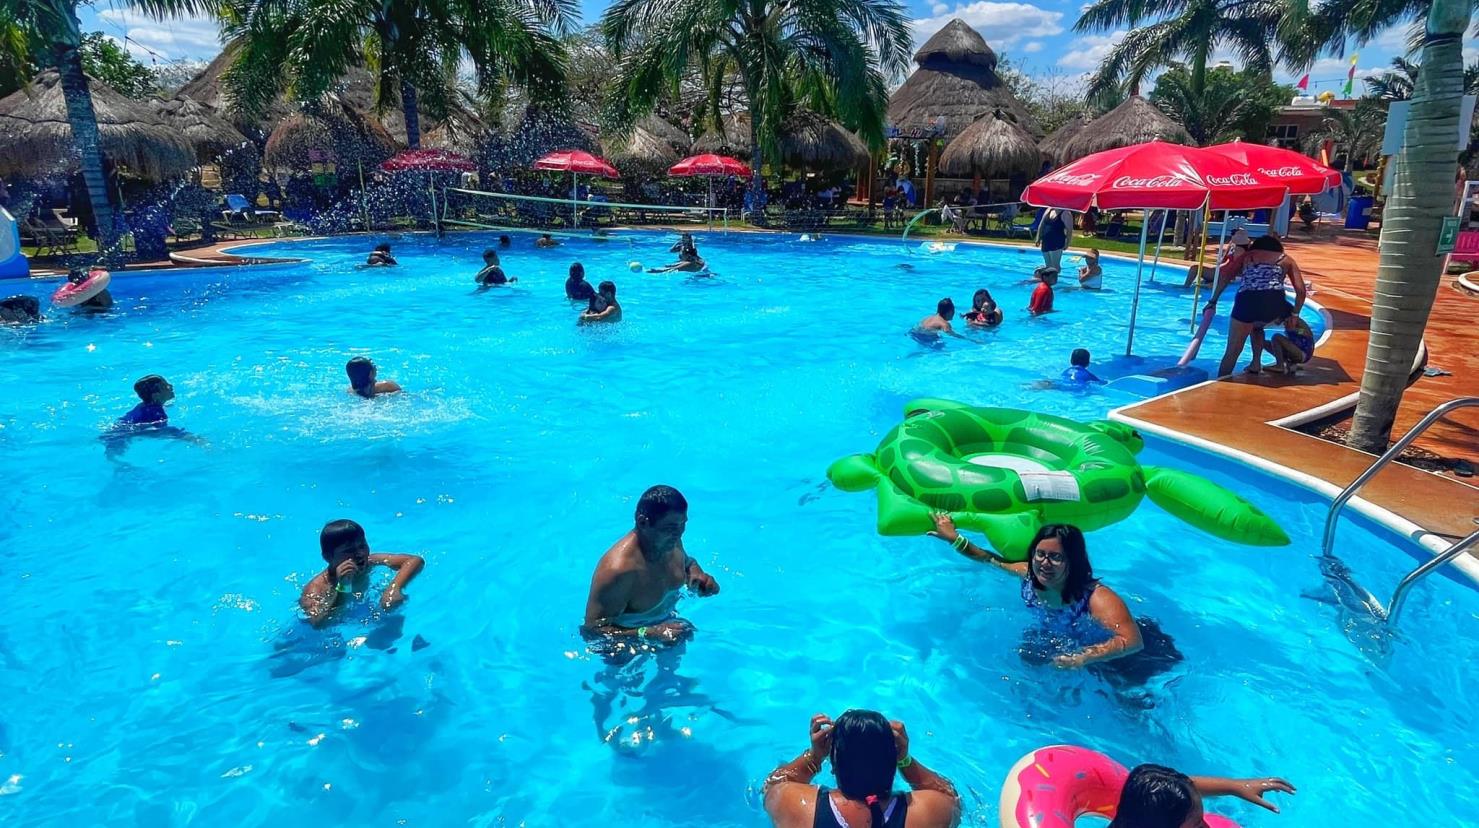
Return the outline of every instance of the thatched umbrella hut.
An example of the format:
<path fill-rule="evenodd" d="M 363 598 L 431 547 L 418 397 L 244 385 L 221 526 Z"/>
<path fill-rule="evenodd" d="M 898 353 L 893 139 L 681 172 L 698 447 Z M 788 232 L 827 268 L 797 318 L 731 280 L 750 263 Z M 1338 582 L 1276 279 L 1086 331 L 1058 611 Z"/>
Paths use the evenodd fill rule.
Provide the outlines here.
<path fill-rule="evenodd" d="M 1036 139 L 1043 135 L 1028 111 L 996 73 L 997 57 L 981 35 L 961 20 L 955 18 L 927 41 L 914 56 L 917 68 L 891 96 L 887 113 L 889 124 L 896 132 L 938 127 L 937 132 L 947 142 L 957 136 L 983 114 L 999 109 Z"/>
<path fill-rule="evenodd" d="M 250 141 L 229 122 L 219 116 L 207 105 L 190 98 L 177 97 L 172 99 L 152 98 L 146 102 L 161 121 L 179 131 L 194 149 L 197 159 L 203 162 L 209 162 L 228 152 L 239 149 Z"/>
<path fill-rule="evenodd" d="M 988 179 L 1001 178 L 1026 180 L 1040 171 L 1042 157 L 1035 138 L 997 110 L 980 118 L 962 132 L 946 146 L 939 159 L 940 169 L 947 175 L 961 177 L 983 176 Z"/>
<path fill-rule="evenodd" d="M 360 164 L 367 168 L 372 167 L 394 154 L 398 145 L 379 122 L 333 95 L 286 119 L 275 128 L 267 140 L 263 156 L 266 167 L 301 171 L 310 170 L 315 163 L 333 163 L 346 170 Z"/>
<path fill-rule="evenodd" d="M 1060 152 L 1060 163 L 1067 163 L 1097 152 L 1158 140 L 1181 144 L 1194 144 L 1192 138 L 1183 127 L 1140 96 L 1134 95 L 1108 113 L 1090 122 L 1064 144 Z"/>
<path fill-rule="evenodd" d="M 33 80 L 32 84 L 0 100 L 0 174 L 48 175 L 73 168 L 77 154 L 59 76 L 55 71 L 46 71 Z M 183 174 L 195 165 L 195 153 L 180 132 L 166 125 L 145 105 L 127 98 L 98 80 L 89 78 L 88 84 L 99 128 L 103 157 L 147 180 L 161 181 Z"/>
<path fill-rule="evenodd" d="M 782 125 L 779 141 L 780 158 L 783 163 L 806 170 L 845 170 L 867 165 L 870 155 L 866 144 L 856 135 L 839 124 L 813 112 L 799 111 L 788 117 Z"/>
<path fill-rule="evenodd" d="M 1075 116 L 1051 133 L 1039 143 L 1038 148 L 1045 157 L 1055 165 L 1066 163 L 1062 156 L 1065 147 L 1091 120 L 1086 114 L 1080 114 Z"/>
<path fill-rule="evenodd" d="M 661 174 L 686 155 L 691 145 L 691 140 L 686 133 L 654 114 L 649 114 L 635 123 L 626 136 L 610 137 L 602 141 L 603 155 L 620 169 Z"/>
<path fill-rule="evenodd" d="M 692 143 L 691 151 L 695 153 L 708 153 L 719 154 L 746 160 L 751 157 L 753 149 L 752 144 L 749 112 L 735 112 L 723 118 L 719 129 L 710 128 Z"/>

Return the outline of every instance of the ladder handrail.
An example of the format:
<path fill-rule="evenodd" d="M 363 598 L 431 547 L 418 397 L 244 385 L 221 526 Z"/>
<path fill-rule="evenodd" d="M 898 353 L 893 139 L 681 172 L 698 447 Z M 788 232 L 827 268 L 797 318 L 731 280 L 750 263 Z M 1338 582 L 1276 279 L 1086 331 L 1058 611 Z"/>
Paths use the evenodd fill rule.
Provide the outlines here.
<path fill-rule="evenodd" d="M 1382 469 L 1394 459 L 1422 433 L 1436 421 L 1454 410 L 1479 405 L 1479 397 L 1461 397 L 1443 403 L 1430 412 L 1374 462 L 1360 475 L 1340 492 L 1332 502 L 1324 528 L 1322 554 L 1329 557 L 1333 547 L 1339 514 L 1354 494 Z"/>
<path fill-rule="evenodd" d="M 1386 612 L 1386 620 L 1389 625 L 1395 625 L 1408 592 L 1413 584 L 1434 570 L 1446 564 L 1465 552 L 1479 540 L 1479 530 L 1452 545 L 1444 552 L 1434 557 L 1415 569 L 1401 580 L 1395 590 Z"/>

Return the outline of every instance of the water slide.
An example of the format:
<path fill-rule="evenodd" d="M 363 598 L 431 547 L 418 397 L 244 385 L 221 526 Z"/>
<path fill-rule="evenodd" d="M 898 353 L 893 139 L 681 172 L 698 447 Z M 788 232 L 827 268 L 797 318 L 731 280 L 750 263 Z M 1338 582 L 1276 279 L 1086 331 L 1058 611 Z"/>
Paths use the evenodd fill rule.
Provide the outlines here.
<path fill-rule="evenodd" d="M 0 278 L 24 278 L 30 275 L 28 259 L 22 254 L 17 223 L 8 211 L 0 206 Z"/>

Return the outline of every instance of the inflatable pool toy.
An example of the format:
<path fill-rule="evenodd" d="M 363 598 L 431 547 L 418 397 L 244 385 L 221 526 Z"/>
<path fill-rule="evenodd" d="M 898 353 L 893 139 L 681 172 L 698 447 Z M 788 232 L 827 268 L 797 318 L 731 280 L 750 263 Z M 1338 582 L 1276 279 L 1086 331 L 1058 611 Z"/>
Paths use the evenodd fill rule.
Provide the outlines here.
<path fill-rule="evenodd" d="M 956 248 L 956 243 L 937 242 L 922 242 L 919 249 L 922 252 L 931 254 L 949 252 L 953 252 Z"/>
<path fill-rule="evenodd" d="M 106 270 L 96 268 L 89 271 L 86 279 L 77 283 L 68 282 L 54 292 L 51 298 L 53 304 L 60 307 L 71 307 L 87 301 L 102 292 L 110 283 L 112 275 Z"/>
<path fill-rule="evenodd" d="M 644 269 L 642 265 L 639 261 L 633 260 L 627 263 L 629 270 L 633 272 L 640 272 Z"/>
<path fill-rule="evenodd" d="M 827 471 L 828 478 L 843 491 L 877 490 L 879 534 L 896 536 L 922 534 L 934 529 L 932 512 L 948 512 L 959 527 L 982 532 L 998 553 L 1010 561 L 1025 561 L 1031 539 L 1045 523 L 1068 523 L 1087 531 L 1109 526 L 1131 515 L 1146 496 L 1177 518 L 1222 539 L 1258 546 L 1288 545 L 1290 539 L 1276 523 L 1254 505 L 1207 479 L 1174 469 L 1140 465 L 1134 456 L 1144 447 L 1140 435 L 1127 425 L 1106 421 L 1085 424 L 1055 416 L 1007 408 L 980 408 L 946 400 L 920 399 L 906 404 L 905 420 L 887 433 L 873 454 L 856 454 L 836 460 Z"/>
<path fill-rule="evenodd" d="M 17 224 L 12 215 L 4 208 L 0 206 L 0 278 L 24 278 L 30 275 L 28 258 L 21 253 L 21 243 Z"/>
<path fill-rule="evenodd" d="M 1079 817 L 1092 814 L 1109 820 L 1115 816 L 1121 794 L 1130 772 L 1126 768 L 1103 754 L 1080 747 L 1057 745 L 1037 749 L 1020 759 L 1009 771 L 1001 789 L 999 814 L 1001 828 L 1072 828 Z M 1228 818 L 1209 814 L 1204 817 L 1207 828 L 1239 828 L 1238 824 Z"/>

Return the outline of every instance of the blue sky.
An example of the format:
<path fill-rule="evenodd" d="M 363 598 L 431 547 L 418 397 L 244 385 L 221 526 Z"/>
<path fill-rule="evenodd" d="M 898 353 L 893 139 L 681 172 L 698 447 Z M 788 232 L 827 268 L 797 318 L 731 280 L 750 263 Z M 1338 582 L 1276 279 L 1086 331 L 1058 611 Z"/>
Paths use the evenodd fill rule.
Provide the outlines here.
<path fill-rule="evenodd" d="M 1075 78 L 1091 70 L 1123 32 L 1076 36 L 1071 30 L 1083 0 L 1041 0 L 1037 2 L 936 2 L 932 0 L 907 0 L 907 7 L 915 23 L 916 43 L 921 43 L 952 18 L 959 17 L 979 30 L 997 52 L 1007 56 L 1032 75 L 1055 74 Z M 131 12 L 115 0 L 96 0 L 95 6 L 83 8 L 81 14 L 84 30 L 100 30 L 123 41 L 143 62 L 211 58 L 219 50 L 214 23 L 203 19 L 178 19 L 159 23 Z M 1404 52 L 1405 27 L 1389 31 L 1375 42 L 1359 49 L 1358 76 L 1376 73 L 1387 67 L 1391 58 Z M 1311 69 L 1312 93 L 1327 89 L 1338 92 L 1349 68 L 1349 51 L 1346 58 L 1324 58 Z M 608 4 L 603 0 L 582 0 L 584 20 L 595 21 Z M 1300 73 L 1281 69 L 1279 79 L 1292 82 Z M 1479 50 L 1472 44 L 1465 48 L 1470 60 L 1479 57 Z"/>

